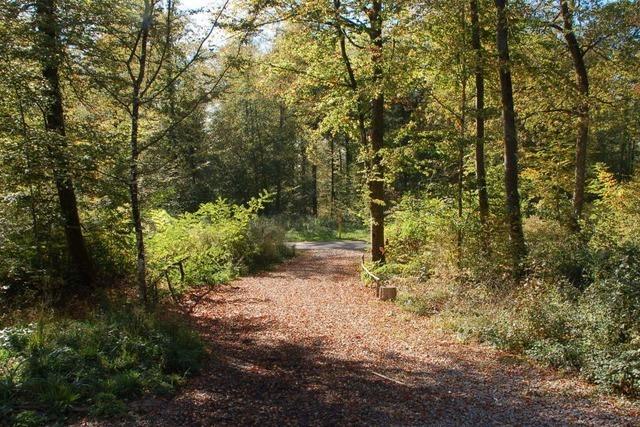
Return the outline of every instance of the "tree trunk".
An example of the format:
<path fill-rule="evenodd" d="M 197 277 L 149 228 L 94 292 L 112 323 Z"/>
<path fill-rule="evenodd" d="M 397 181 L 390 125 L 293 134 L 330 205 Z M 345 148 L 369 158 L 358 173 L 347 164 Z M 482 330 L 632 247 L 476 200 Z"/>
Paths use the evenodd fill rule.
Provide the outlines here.
<path fill-rule="evenodd" d="M 312 186 L 311 191 L 312 213 L 314 217 L 318 217 L 318 193 L 317 170 L 317 165 L 313 164 L 312 167 Z"/>
<path fill-rule="evenodd" d="M 457 191 L 456 197 L 457 205 L 458 224 L 457 229 L 457 249 L 458 267 L 462 267 L 463 249 L 463 240 L 464 238 L 462 226 L 463 210 L 463 195 L 464 173 L 464 154 L 466 134 L 467 87 L 467 65 L 464 55 L 459 55 L 458 58 L 461 67 L 460 104 L 460 113 L 458 123 L 459 128 L 458 151 L 458 161 Z M 460 13 L 460 22 L 463 32 L 463 45 L 466 45 L 466 20 L 464 7 L 462 7 Z"/>
<path fill-rule="evenodd" d="M 364 108 L 358 95 L 357 118 L 361 145 L 368 148 L 369 154 L 367 164 L 369 174 L 367 182 L 370 202 L 372 261 L 384 263 L 385 259 L 384 238 L 384 210 L 385 206 L 384 187 L 384 174 L 381 151 L 383 147 L 384 135 L 384 98 L 382 85 L 383 81 L 383 60 L 382 51 L 383 47 L 382 32 L 382 5 L 380 0 L 374 0 L 367 12 L 370 23 L 368 31 L 371 44 L 371 59 L 373 66 L 373 82 L 377 92 L 371 101 L 371 120 L 370 145 L 367 137 Z M 355 93 L 358 89 L 357 81 L 346 49 L 345 35 L 340 23 L 339 13 L 341 5 L 340 0 L 334 0 L 334 5 L 336 16 L 335 26 L 337 31 L 341 55 L 346 69 L 349 85 Z"/>
<path fill-rule="evenodd" d="M 526 249 L 522 225 L 519 190 L 518 189 L 518 160 L 517 153 L 518 149 L 513 94 L 508 42 L 508 25 L 506 9 L 507 0 L 495 0 L 497 15 L 496 41 L 499 60 L 499 68 L 503 122 L 505 181 L 507 218 L 509 227 L 509 235 L 516 272 L 520 273 L 521 263 L 526 253 Z"/>
<path fill-rule="evenodd" d="M 335 159 L 334 161 L 335 155 L 335 143 L 334 138 L 330 136 L 330 142 L 329 140 L 330 148 L 330 208 L 330 217 L 334 219 L 335 209 Z"/>
<path fill-rule="evenodd" d="M 461 89 L 461 99 L 459 125 L 458 158 L 457 195 L 456 193 L 458 219 L 459 223 L 457 229 L 457 247 L 458 267 L 462 265 L 462 253 L 463 237 L 464 239 L 462 228 L 463 206 L 464 155 L 464 144 L 466 135 L 465 131 L 466 125 L 466 105 L 467 101 L 466 92 L 466 86 L 467 80 L 465 67 L 463 67 L 463 75 Z"/>
<path fill-rule="evenodd" d="M 351 158 L 351 154 L 349 136 L 345 135 L 344 143 L 345 151 L 345 175 L 347 176 L 347 180 L 349 180 L 350 168 L 351 162 L 352 162 Z"/>
<path fill-rule="evenodd" d="M 384 184 L 384 174 L 381 151 L 384 145 L 384 108 L 382 52 L 383 48 L 382 31 L 381 0 L 374 0 L 368 13 L 371 26 L 369 32 L 370 39 L 372 44 L 371 59 L 373 66 L 373 77 L 374 87 L 377 92 L 371 102 L 371 162 L 370 175 L 368 179 L 368 185 L 370 201 L 371 229 L 372 261 L 385 263 L 384 216 L 385 203 Z"/>
<path fill-rule="evenodd" d="M 475 53 L 475 63 L 474 72 L 475 76 L 476 98 L 475 120 L 476 124 L 475 147 L 476 183 L 478 192 L 479 210 L 480 221 L 483 226 L 486 226 L 489 214 L 489 206 L 486 179 L 485 157 L 484 150 L 485 127 L 484 108 L 484 85 L 483 60 L 480 30 L 478 0 L 471 0 L 470 4 L 471 8 L 471 37 L 472 47 Z M 486 235 L 483 240 L 487 240 Z"/>
<path fill-rule="evenodd" d="M 43 96 L 46 101 L 45 114 L 45 127 L 47 131 L 58 135 L 51 144 L 50 154 L 54 164 L 54 174 L 61 214 L 64 224 L 66 242 L 72 268 L 77 275 L 78 280 L 85 288 L 92 285 L 93 277 L 93 269 L 91 261 L 82 232 L 73 181 L 71 176 L 65 150 L 67 149 L 62 95 L 59 79 L 59 66 L 61 53 L 60 38 L 58 33 L 55 9 L 55 0 L 37 0 L 36 5 L 36 12 L 37 26 L 42 50 L 41 54 L 42 74 L 47 86 L 43 90 Z"/>
<path fill-rule="evenodd" d="M 275 209 L 277 214 L 280 214 L 282 211 L 282 199 L 283 163 L 280 159 L 276 163 L 276 186 Z M 285 134 L 285 127 L 286 113 L 284 104 L 280 103 L 279 106 L 279 137 L 277 141 L 276 149 L 280 152 L 282 152 L 282 148 L 281 146 L 286 137 Z"/>
<path fill-rule="evenodd" d="M 300 144 L 300 151 L 301 185 L 300 187 L 302 192 L 301 193 L 298 200 L 299 211 L 308 214 L 309 212 L 309 207 L 308 203 L 310 190 L 310 182 L 307 175 L 307 165 L 308 161 L 304 144 Z"/>
<path fill-rule="evenodd" d="M 577 81 L 577 85 L 580 96 L 580 101 L 577 109 L 579 118 L 575 154 L 575 180 L 573 198 L 573 203 L 574 217 L 572 223 L 574 230 L 578 231 L 580 227 L 580 222 L 584 206 L 585 188 L 590 115 L 588 98 L 589 94 L 589 82 L 588 75 L 584 60 L 584 54 L 580 46 L 573 30 L 573 18 L 567 0 L 560 0 L 560 5 L 563 22 L 563 34 L 572 58 Z"/>
<path fill-rule="evenodd" d="M 146 257 L 140 208 L 138 172 L 139 151 L 138 140 L 141 98 L 140 93 L 145 76 L 147 61 L 147 49 L 148 39 L 153 13 L 153 6 L 145 0 L 145 9 L 140 28 L 140 53 L 138 61 L 139 65 L 138 75 L 132 82 L 132 100 L 130 146 L 130 198 L 132 214 L 132 220 L 135 232 L 137 260 L 136 269 L 136 282 L 141 302 L 147 307 L 148 303 L 146 277 Z"/>
<path fill-rule="evenodd" d="M 136 252 L 137 256 L 136 273 L 136 282 L 141 302 L 146 306 L 148 302 L 147 296 L 146 275 L 146 257 L 143 231 L 140 208 L 138 175 L 138 161 L 139 157 L 138 142 L 139 116 L 139 100 L 135 100 L 132 111 L 131 136 L 130 146 L 131 150 L 130 157 L 130 198 L 132 217 L 136 241 Z"/>
<path fill-rule="evenodd" d="M 39 272 L 44 266 L 43 260 L 42 247 L 40 235 L 40 223 L 38 219 L 37 206 L 39 197 L 36 196 L 35 184 L 29 183 L 29 207 L 32 225 L 33 241 L 33 246 L 35 249 L 35 267 Z M 18 108 L 20 117 L 21 133 L 25 140 L 24 149 L 24 153 L 27 167 L 31 174 L 34 168 L 31 153 L 31 144 L 30 137 L 23 106 L 20 100 L 20 95 L 16 90 L 16 94 L 18 99 Z"/>

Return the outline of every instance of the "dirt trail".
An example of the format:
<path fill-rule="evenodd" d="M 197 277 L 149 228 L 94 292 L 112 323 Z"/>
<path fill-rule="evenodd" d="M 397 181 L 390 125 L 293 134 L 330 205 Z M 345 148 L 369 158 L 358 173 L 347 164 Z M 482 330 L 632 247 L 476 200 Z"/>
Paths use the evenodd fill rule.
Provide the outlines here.
<path fill-rule="evenodd" d="M 176 397 L 169 400 L 150 399 L 136 404 L 133 424 L 154 426 L 271 425 L 623 425 L 640 425 L 639 413 L 618 408 L 611 400 L 593 395 L 593 388 L 580 381 L 515 361 L 508 355 L 482 346 L 461 344 L 449 336 L 433 330 L 427 319 L 408 314 L 392 304 L 376 301 L 371 290 L 360 285 L 357 267 L 361 252 L 353 250 L 320 249 L 304 252 L 270 272 L 236 281 L 215 291 L 195 310 L 194 317 L 210 344 L 213 355 L 205 371 L 186 385 Z"/>

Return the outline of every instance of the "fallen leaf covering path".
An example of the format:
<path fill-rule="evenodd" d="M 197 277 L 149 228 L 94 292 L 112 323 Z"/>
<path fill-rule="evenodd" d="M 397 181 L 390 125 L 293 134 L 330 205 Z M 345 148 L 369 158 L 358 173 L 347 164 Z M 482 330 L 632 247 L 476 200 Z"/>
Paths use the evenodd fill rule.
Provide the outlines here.
<path fill-rule="evenodd" d="M 357 269 L 361 251 L 328 249 L 307 251 L 270 272 L 238 280 L 211 293 L 193 312 L 194 319 L 211 348 L 211 357 L 203 373 L 191 381 L 172 399 L 148 399 L 134 404 L 132 418 L 122 422 L 127 425 L 166 426 L 396 425 L 400 426 L 499 425 L 640 425 L 640 415 L 629 407 L 625 409 L 610 399 L 593 394 L 593 388 L 574 378 L 564 378 L 558 373 L 515 362 L 508 355 L 479 345 L 458 343 L 453 338 L 430 327 L 429 320 L 406 313 L 392 303 L 376 301 L 371 290 L 360 285 Z"/>

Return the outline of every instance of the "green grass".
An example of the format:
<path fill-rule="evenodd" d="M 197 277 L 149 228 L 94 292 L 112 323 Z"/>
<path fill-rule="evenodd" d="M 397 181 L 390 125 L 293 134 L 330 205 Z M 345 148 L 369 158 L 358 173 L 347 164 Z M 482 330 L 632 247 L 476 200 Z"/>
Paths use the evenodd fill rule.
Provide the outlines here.
<path fill-rule="evenodd" d="M 184 377 L 198 371 L 205 355 L 205 349 L 197 334 L 178 322 L 171 320 L 159 320 L 156 316 L 132 309 L 98 313 L 85 320 L 53 319 L 0 330 L 0 418 L 10 425 L 37 425 L 63 423 L 70 414 L 80 411 L 99 417 L 123 416 L 126 412 L 126 401 L 144 394 L 169 394 L 182 382 Z"/>
<path fill-rule="evenodd" d="M 298 218 L 280 218 L 279 220 L 287 230 L 286 236 L 286 240 L 291 242 L 306 241 L 322 241 L 345 240 L 361 240 L 368 241 L 369 237 L 369 231 L 367 227 L 359 223 L 344 223 L 340 228 L 334 220 L 326 218 L 302 217 Z"/>

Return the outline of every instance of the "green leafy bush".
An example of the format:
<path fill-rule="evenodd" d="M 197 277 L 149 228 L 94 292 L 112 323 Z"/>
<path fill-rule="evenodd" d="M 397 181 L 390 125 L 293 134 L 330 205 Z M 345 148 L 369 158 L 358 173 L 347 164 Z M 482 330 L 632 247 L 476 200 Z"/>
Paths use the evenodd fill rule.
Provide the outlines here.
<path fill-rule="evenodd" d="M 523 226 L 528 243 L 528 249 L 527 266 L 533 276 L 549 281 L 566 280 L 576 287 L 581 289 L 589 284 L 589 271 L 591 260 L 591 255 L 585 242 L 585 236 L 580 234 L 568 232 L 567 228 L 555 221 L 536 217 L 528 217 L 524 222 Z"/>
<path fill-rule="evenodd" d="M 90 414 L 97 417 L 114 417 L 123 415 L 126 411 L 126 406 L 124 402 L 116 397 L 114 394 L 101 392 L 96 395 L 93 400 L 94 402 L 91 407 Z"/>
<path fill-rule="evenodd" d="M 518 284 L 508 279 L 508 250 L 491 242 L 489 253 L 481 245 L 482 230 L 467 212 L 460 221 L 454 209 L 443 200 L 433 200 L 426 197 L 405 197 L 393 211 L 389 227 L 388 264 L 375 270 L 388 279 L 413 277 L 412 285 L 403 288 L 397 303 L 409 311 L 424 315 L 437 316 L 443 325 L 456 331 L 464 338 L 472 337 L 511 351 L 522 353 L 542 364 L 578 371 L 605 389 L 640 396 L 640 206 L 637 202 L 640 191 L 640 180 L 618 183 L 612 175 L 601 169 L 591 191 L 598 196 L 580 233 L 575 233 L 549 216 L 529 216 L 523 221 L 528 248 L 525 276 Z M 461 247 L 457 246 L 457 231 L 464 235 Z"/>
<path fill-rule="evenodd" d="M 286 229 L 280 225 L 276 219 L 265 217 L 255 217 L 250 223 L 248 234 L 248 239 L 251 243 L 251 247 L 247 254 L 244 261 L 247 267 L 251 270 L 256 270 L 278 262 L 287 257 L 289 257 L 293 254 L 291 249 L 285 244 L 286 234 Z"/>
<path fill-rule="evenodd" d="M 65 286 L 74 285 L 74 272 L 69 269 L 68 255 L 65 245 L 64 230 L 57 215 L 58 209 L 52 205 L 44 205 L 38 208 L 36 219 L 39 224 L 36 234 L 32 228 L 34 219 L 25 212 L 29 205 L 25 205 L 29 199 L 23 194 L 16 194 L 15 197 L 0 200 L 0 217 L 13 219 L 9 221 L 0 218 L 0 249 L 2 255 L 0 259 L 0 304 L 18 309 L 33 306 L 35 301 L 53 304 L 69 298 L 64 293 Z M 131 232 L 130 213 L 124 201 L 105 196 L 91 201 L 82 209 L 83 217 L 83 228 L 96 275 L 96 284 L 101 285 L 115 284 L 130 276 L 135 267 L 135 251 L 134 238 Z"/>
<path fill-rule="evenodd" d="M 388 255 L 393 263 L 404 265 L 407 271 L 417 272 L 421 270 L 432 275 L 436 269 L 444 269 L 450 267 L 454 261 L 453 256 L 455 244 L 455 225 L 453 221 L 453 212 L 443 200 L 415 197 L 404 197 L 390 216 L 389 224 L 386 231 L 389 241 L 387 248 Z"/>
<path fill-rule="evenodd" d="M 181 377 L 199 371 L 205 352 L 204 347 L 196 333 L 174 321 L 161 321 L 151 315 L 132 309 L 98 314 L 86 320 L 60 320 L 43 321 L 21 327 L 5 328 L 0 333 L 0 417 L 24 424 L 33 416 L 18 411 L 23 405 L 36 406 L 44 421 L 64 417 L 76 406 L 90 406 L 91 414 L 103 416 L 124 414 L 124 400 L 146 393 L 165 393 L 179 383 Z"/>
<path fill-rule="evenodd" d="M 268 194 L 252 200 L 246 206 L 231 204 L 222 199 L 202 205 L 195 213 L 187 213 L 174 217 L 162 210 L 152 211 L 148 242 L 149 264 L 155 276 L 160 277 L 167 271 L 172 282 L 178 284 L 178 291 L 201 285 L 207 285 L 227 282 L 243 271 L 263 266 L 280 260 L 289 254 L 284 244 L 284 231 L 273 223 L 259 217 L 258 214 L 268 200 Z"/>

